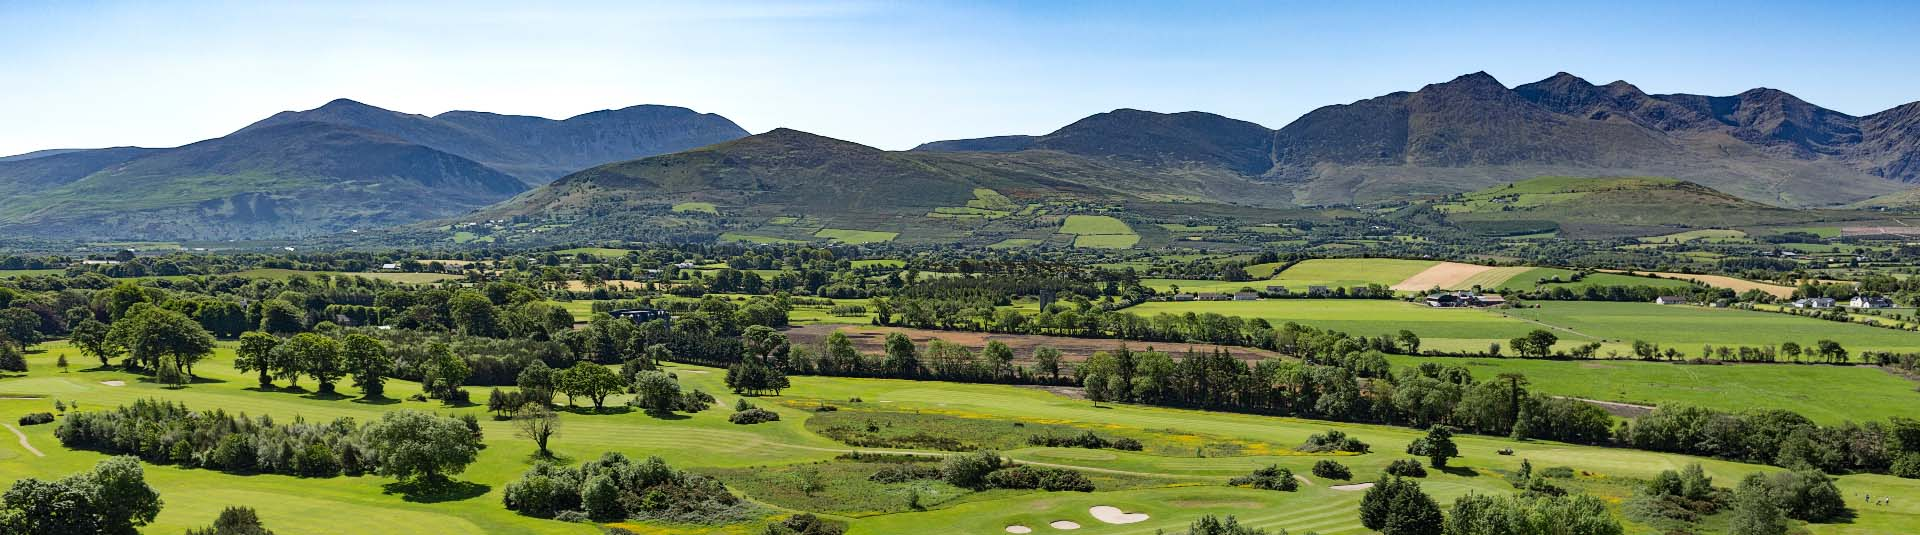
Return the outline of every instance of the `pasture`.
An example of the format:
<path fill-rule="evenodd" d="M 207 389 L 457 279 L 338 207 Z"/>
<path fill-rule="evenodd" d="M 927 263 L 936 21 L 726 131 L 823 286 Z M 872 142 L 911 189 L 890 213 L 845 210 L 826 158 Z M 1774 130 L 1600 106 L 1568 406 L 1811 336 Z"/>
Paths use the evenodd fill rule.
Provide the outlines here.
<path fill-rule="evenodd" d="M 824 228 L 814 233 L 814 237 L 828 239 L 854 245 L 886 242 L 894 239 L 900 234 L 896 232 L 890 232 L 844 229 Z"/>
<path fill-rule="evenodd" d="M 1124 310 L 1144 316 L 1209 312 L 1265 320 L 1274 325 L 1292 322 L 1364 336 L 1391 335 L 1406 328 L 1423 338 L 1423 347 L 1448 351 L 1483 351 L 1492 343 L 1506 344 L 1507 340 L 1544 327 L 1560 337 L 1559 349 L 1589 342 L 1602 342 L 1607 350 L 1627 353 L 1633 340 L 1650 341 L 1695 357 L 1703 344 L 1761 346 L 1795 342 L 1807 347 L 1822 339 L 1837 340 L 1854 353 L 1865 350 L 1910 352 L 1920 350 L 1920 333 L 1773 313 L 1686 306 L 1662 306 L 1649 303 L 1540 301 L 1522 309 L 1437 309 L 1398 300 L 1322 299 L 1272 299 L 1255 301 L 1197 302 L 1148 302 Z"/>
<path fill-rule="evenodd" d="M 1316 259 L 1299 262 L 1276 274 L 1268 284 L 1285 285 L 1293 292 L 1304 292 L 1308 286 L 1347 287 L 1374 284 L 1394 286 L 1438 264 L 1438 261 L 1370 258 L 1349 259 Z"/>
<path fill-rule="evenodd" d="M 1109 216 L 1087 215 L 1069 215 L 1063 223 L 1057 233 L 1074 236 L 1073 243 L 1074 247 L 1113 249 L 1122 249 L 1131 247 L 1140 241 L 1140 236 L 1122 220 Z"/>
<path fill-rule="evenodd" d="M 1540 359 L 1428 357 L 1396 355 L 1388 357 L 1396 368 L 1428 362 L 1465 366 L 1481 379 L 1504 373 L 1524 373 L 1534 391 L 1563 396 L 1654 406 L 1680 404 L 1734 411 L 1760 408 L 1793 410 L 1827 426 L 1849 421 L 1883 420 L 1895 416 L 1910 416 L 1920 399 L 1914 382 L 1876 368 L 1864 366 L 1766 364 L 1693 365 L 1633 360 L 1544 360 Z"/>
<path fill-rule="evenodd" d="M 719 213 L 716 205 L 709 202 L 682 202 L 674 204 L 671 208 L 672 212 L 679 213 L 703 213 L 713 215 L 718 215 Z"/>
<path fill-rule="evenodd" d="M 165 500 L 165 509 L 146 532 L 177 533 L 208 524 L 223 506 L 246 505 L 258 509 L 267 526 L 284 535 L 339 533 L 415 533 L 594 534 L 597 526 L 521 517 L 501 507 L 501 489 L 531 465 L 531 442 L 514 436 L 509 424 L 486 419 L 483 406 L 444 407 L 435 402 L 334 400 L 300 391 L 258 391 L 249 375 L 232 370 L 230 346 L 197 367 L 203 380 L 181 390 L 168 389 L 116 370 L 57 371 L 51 364 L 57 354 L 86 362 L 65 344 L 53 343 L 30 355 L 31 373 L 0 378 L 0 389 L 9 399 L 0 400 L 0 417 L 11 421 L 26 412 L 48 410 L 54 398 L 81 402 L 84 411 L 155 397 L 180 401 L 196 409 L 224 409 L 283 420 L 352 417 L 363 421 L 398 408 L 480 414 L 487 448 L 456 480 L 470 483 L 468 493 L 422 499 L 386 490 L 390 479 L 372 476 L 304 479 L 275 475 L 243 476 L 147 464 L 147 478 Z M 1421 433 L 1402 428 L 1087 402 L 1036 389 L 896 380 L 795 377 L 785 396 L 757 399 L 757 405 L 782 414 L 781 421 L 749 426 L 728 424 L 726 407 L 736 399 L 721 384 L 721 370 L 671 365 L 683 385 L 716 394 L 721 406 L 685 417 L 657 418 L 637 412 L 597 414 L 567 413 L 552 446 L 571 464 L 614 450 L 638 457 L 659 455 L 677 467 L 717 475 L 732 488 L 769 507 L 769 517 L 806 509 L 808 502 L 778 480 L 751 481 L 761 472 L 830 460 L 855 449 L 817 434 L 805 426 L 816 404 L 862 398 L 861 405 L 905 414 L 918 411 L 1101 429 L 1114 435 L 1177 433 L 1233 443 L 1300 444 L 1311 434 L 1337 428 L 1374 446 L 1375 454 L 1339 456 L 1359 480 L 1371 478 Z M 1200 514 L 1233 514 L 1254 527 L 1335 533 L 1360 533 L 1356 493 L 1329 489 L 1335 482 L 1311 478 L 1295 493 L 1226 487 L 1225 479 L 1273 463 L 1303 474 L 1322 456 L 1287 452 L 1206 457 L 1102 450 L 1025 447 L 1005 452 L 1020 462 L 1082 469 L 1113 490 L 1090 492 L 989 491 L 949 502 L 927 501 L 927 510 L 865 516 L 829 515 L 849 522 L 852 534 L 922 533 L 937 525 L 942 532 L 991 534 L 1013 524 L 1043 527 L 1053 520 L 1073 520 L 1083 526 L 1077 533 L 1108 535 L 1178 531 Z M 1421 486 L 1443 504 L 1462 494 L 1512 492 L 1499 476 L 1527 459 L 1537 466 L 1568 466 L 1593 473 L 1572 482 L 1602 489 L 1621 487 L 1612 483 L 1698 462 L 1719 482 L 1772 468 L 1676 455 L 1460 435 L 1458 469 L 1432 473 Z M 1811 534 L 1900 533 L 1920 528 L 1920 497 L 1920 481 L 1870 475 L 1839 476 L 1842 492 L 1900 496 L 1890 507 L 1859 507 L 1852 523 L 1808 525 Z M 57 423 L 23 428 L 27 440 L 46 455 L 37 457 L 11 439 L 0 444 L 0 485 L 25 477 L 53 478 L 85 469 L 105 455 L 63 448 L 51 434 Z M 721 527 L 627 524 L 641 533 L 759 533 L 759 522 Z M 1150 516 L 1138 524 L 1105 524 L 1088 513 L 1100 504 Z M 892 503 L 888 487 L 830 488 L 826 490 Z M 388 393 L 399 398 L 419 391 L 418 384 L 393 380 Z M 865 485 L 854 477 L 835 477 L 828 485 Z M 1517 451 L 1512 457 L 1494 454 L 1503 447 Z M 107 380 L 127 381 L 125 386 L 103 386 Z M 1629 533 L 1650 532 L 1629 523 Z"/>

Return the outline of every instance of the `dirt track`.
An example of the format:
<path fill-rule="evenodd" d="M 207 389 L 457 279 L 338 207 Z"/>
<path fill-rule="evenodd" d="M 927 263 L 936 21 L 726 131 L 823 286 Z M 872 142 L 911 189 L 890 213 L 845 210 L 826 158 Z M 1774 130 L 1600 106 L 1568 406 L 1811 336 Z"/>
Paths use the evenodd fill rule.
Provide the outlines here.
<path fill-rule="evenodd" d="M 905 334 L 917 344 L 923 345 L 936 338 L 967 347 L 977 352 L 990 341 L 997 341 L 1011 346 L 1019 362 L 1030 362 L 1033 350 L 1041 346 L 1050 346 L 1061 351 L 1065 362 L 1083 362 L 1095 352 L 1116 349 L 1123 345 L 1134 350 L 1154 349 L 1171 353 L 1177 358 L 1191 348 L 1197 352 L 1210 352 L 1216 348 L 1225 349 L 1236 358 L 1249 361 L 1280 357 L 1271 351 L 1239 347 L 1203 344 L 1155 343 L 1109 339 L 1092 339 L 1035 335 L 1024 335 L 942 331 L 891 327 L 821 324 L 793 328 L 785 332 L 795 344 L 823 344 L 827 336 L 837 329 L 842 330 L 862 353 L 879 354 L 884 352 L 884 340 L 889 333 L 898 332 Z"/>

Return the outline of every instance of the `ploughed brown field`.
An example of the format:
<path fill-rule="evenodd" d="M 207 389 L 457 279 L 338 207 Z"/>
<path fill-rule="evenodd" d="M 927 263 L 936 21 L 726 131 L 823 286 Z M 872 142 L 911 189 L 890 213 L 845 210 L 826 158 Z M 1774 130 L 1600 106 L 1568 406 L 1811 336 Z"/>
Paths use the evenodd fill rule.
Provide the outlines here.
<path fill-rule="evenodd" d="M 794 344 L 824 344 L 827 337 L 836 329 L 844 332 L 860 352 L 867 354 L 884 354 L 884 341 L 889 333 L 900 332 L 922 347 L 935 338 L 972 349 L 977 353 L 990 341 L 998 341 L 1012 347 L 1018 363 L 1031 363 L 1033 350 L 1041 346 L 1050 346 L 1062 352 L 1063 360 L 1071 362 L 1085 361 L 1095 352 L 1116 349 L 1123 345 L 1137 351 L 1150 349 L 1167 352 L 1177 359 L 1186 353 L 1189 348 L 1196 352 L 1209 352 L 1223 348 L 1236 359 L 1251 361 L 1280 357 L 1276 352 L 1242 347 L 1164 342 L 1148 342 L 1033 335 L 940 331 L 908 328 L 854 325 L 819 324 L 791 328 L 785 332 Z"/>

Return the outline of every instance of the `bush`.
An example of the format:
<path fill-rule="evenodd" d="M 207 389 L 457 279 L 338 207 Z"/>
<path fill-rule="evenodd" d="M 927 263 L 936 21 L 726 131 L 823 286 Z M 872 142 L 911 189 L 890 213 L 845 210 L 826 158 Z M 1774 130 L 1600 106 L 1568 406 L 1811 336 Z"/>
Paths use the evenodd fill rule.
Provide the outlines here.
<path fill-rule="evenodd" d="M 23 426 L 44 424 L 53 422 L 55 418 L 52 413 L 44 412 L 38 412 L 36 413 L 30 413 L 22 416 L 18 419 L 18 423 Z"/>
<path fill-rule="evenodd" d="M 991 488 L 1014 489 L 1038 489 L 1050 491 L 1069 491 L 1090 492 L 1094 490 L 1094 485 L 1085 475 L 1074 470 L 1026 465 L 1018 465 L 990 473 L 984 479 L 986 486 Z"/>
<path fill-rule="evenodd" d="M 882 467 L 869 477 L 869 481 L 881 483 L 901 483 L 919 480 L 935 480 L 943 478 L 939 467 L 926 464 L 910 463 L 900 463 Z"/>
<path fill-rule="evenodd" d="M 1346 480 L 1351 479 L 1351 473 L 1349 469 L 1343 465 L 1332 460 L 1321 460 L 1316 462 L 1312 469 L 1312 474 L 1318 477 L 1339 480 Z"/>
<path fill-rule="evenodd" d="M 1311 435 L 1307 441 L 1297 449 L 1301 451 L 1318 453 L 1338 451 L 1342 452 L 1365 453 L 1370 451 L 1369 445 L 1355 438 L 1349 437 L 1342 431 L 1330 430 L 1326 433 Z"/>
<path fill-rule="evenodd" d="M 800 513 L 781 521 L 767 526 L 764 535 L 841 535 L 845 530 L 845 526 L 821 519 L 810 513 Z"/>
<path fill-rule="evenodd" d="M 348 417 L 321 424 L 300 421 L 281 425 L 266 417 L 242 418 L 219 411 L 195 412 L 178 403 L 155 400 L 138 400 L 110 411 L 75 412 L 66 416 L 54 434 L 68 448 L 134 455 L 157 464 L 175 464 L 241 473 L 271 473 L 328 477 L 342 473 L 355 475 L 374 470 L 379 446 L 363 439 L 362 427 Z M 327 449 L 337 466 L 329 469 L 314 446 Z"/>
<path fill-rule="evenodd" d="M 1047 435 L 1033 435 L 1028 438 L 1028 444 L 1033 446 L 1050 447 L 1071 447 L 1093 449 L 1114 449 L 1128 451 L 1140 451 L 1145 448 L 1139 441 L 1130 438 L 1108 439 L 1099 436 L 1090 430 L 1080 435 L 1066 437 Z M 1016 426 L 1021 425 L 1016 421 Z"/>
<path fill-rule="evenodd" d="M 1421 462 L 1415 459 L 1401 459 L 1393 461 L 1385 470 L 1385 474 L 1403 477 L 1425 477 L 1427 474 Z"/>
<path fill-rule="evenodd" d="M 1551 467 L 1542 470 L 1540 474 L 1542 477 L 1562 479 L 1569 479 L 1574 477 L 1575 472 L 1571 467 L 1561 466 Z"/>
<path fill-rule="evenodd" d="M 717 480 L 676 470 L 655 456 L 636 464 L 621 454 L 610 452 L 577 468 L 539 463 L 503 490 L 504 506 L 525 515 L 560 520 L 640 519 L 703 524 L 729 523 L 759 516 L 757 507 L 742 501 Z"/>
<path fill-rule="evenodd" d="M 986 488 L 986 476 L 1004 467 L 1004 459 L 994 450 L 983 450 L 976 452 L 951 455 L 944 460 L 940 471 L 944 480 L 950 484 L 959 487 L 973 489 Z"/>
<path fill-rule="evenodd" d="M 781 420 L 779 415 L 775 412 L 760 408 L 755 407 L 734 413 L 729 417 L 729 421 L 735 424 L 748 425 Z"/>
<path fill-rule="evenodd" d="M 1297 490 L 1299 483 L 1294 477 L 1290 469 L 1278 467 L 1276 464 L 1258 469 L 1248 476 L 1238 477 L 1231 479 L 1229 484 L 1235 486 L 1247 486 L 1258 489 L 1282 491 L 1293 491 Z"/>

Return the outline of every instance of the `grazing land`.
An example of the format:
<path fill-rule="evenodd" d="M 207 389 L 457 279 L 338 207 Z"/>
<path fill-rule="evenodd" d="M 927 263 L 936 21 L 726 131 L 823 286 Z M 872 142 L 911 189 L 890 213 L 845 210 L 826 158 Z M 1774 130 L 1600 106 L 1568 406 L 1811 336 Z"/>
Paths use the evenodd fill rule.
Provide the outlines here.
<path fill-rule="evenodd" d="M 1262 349 L 1204 344 L 1157 343 L 1119 340 L 1046 336 L 963 332 L 862 325 L 837 325 L 824 322 L 818 325 L 807 325 L 787 332 L 795 344 L 821 343 L 834 331 L 843 332 L 860 351 L 877 354 L 883 351 L 886 335 L 898 332 L 919 344 L 938 339 L 979 351 L 991 340 L 1009 345 L 1014 351 L 1016 362 L 1030 363 L 1034 349 L 1044 346 L 1060 350 L 1064 361 L 1072 362 L 1083 361 L 1096 352 L 1116 349 L 1123 346 L 1137 350 L 1153 349 L 1182 355 L 1190 348 L 1198 353 L 1224 350 L 1243 361 L 1279 357 L 1275 353 Z"/>
<path fill-rule="evenodd" d="M 1744 364 L 1696 365 L 1630 360 L 1543 360 L 1539 359 L 1428 357 L 1396 355 L 1388 358 L 1396 366 L 1412 366 L 1427 362 L 1465 366 L 1477 376 L 1492 376 L 1504 373 L 1523 373 L 1536 389 L 1562 396 L 1654 406 L 1680 404 L 1735 411 L 1759 408 L 1792 410 L 1823 424 L 1876 420 L 1909 415 L 1920 397 L 1916 382 L 1871 366 L 1840 366 L 1805 364 Z"/>
<path fill-rule="evenodd" d="M 1437 265 L 1439 261 L 1371 258 L 1354 259 L 1317 259 L 1302 261 L 1278 273 L 1269 284 L 1285 285 L 1291 291 L 1302 292 L 1308 286 L 1347 287 L 1375 284 L 1392 287 Z"/>
<path fill-rule="evenodd" d="M 1131 247 L 1140 241 L 1140 236 L 1122 220 L 1111 216 L 1085 215 L 1069 215 L 1059 229 L 1058 233 L 1074 236 L 1073 243 L 1075 247 L 1106 249 L 1123 249 Z"/>

